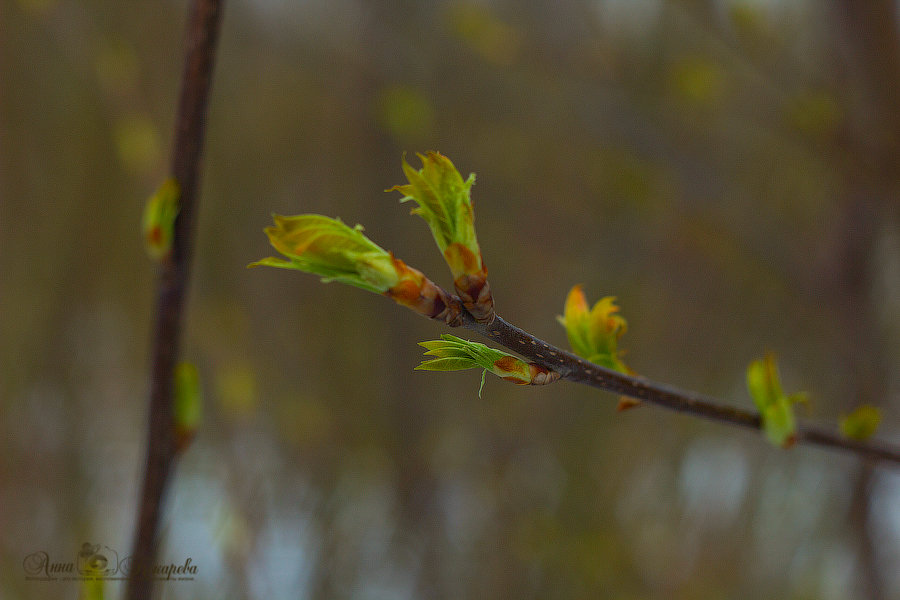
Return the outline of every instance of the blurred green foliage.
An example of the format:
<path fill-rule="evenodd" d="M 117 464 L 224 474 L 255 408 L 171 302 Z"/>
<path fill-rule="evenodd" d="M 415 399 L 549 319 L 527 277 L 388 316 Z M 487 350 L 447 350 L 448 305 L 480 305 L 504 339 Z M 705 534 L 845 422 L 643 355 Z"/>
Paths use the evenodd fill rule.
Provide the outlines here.
<path fill-rule="evenodd" d="M 841 417 L 840 426 L 841 432 L 847 437 L 852 439 L 863 440 L 867 439 L 873 435 L 877 429 L 881 421 L 881 413 L 876 407 L 869 405 L 863 405 L 858 407 L 848 414 Z"/>
<path fill-rule="evenodd" d="M 776 360 L 772 353 L 767 353 L 764 358 L 752 361 L 747 368 L 746 374 L 748 391 L 756 406 L 761 418 L 762 429 L 770 442 L 777 447 L 788 447 L 794 444 L 797 427 L 793 404 L 807 401 L 807 396 L 803 392 L 787 395 L 783 390 Z"/>
<path fill-rule="evenodd" d="M 405 142 L 415 144 L 427 139 L 432 135 L 435 119 L 434 108 L 431 102 L 419 91 L 409 86 L 399 85 L 393 85 L 382 88 L 376 101 L 378 118 L 382 127 L 394 137 Z"/>

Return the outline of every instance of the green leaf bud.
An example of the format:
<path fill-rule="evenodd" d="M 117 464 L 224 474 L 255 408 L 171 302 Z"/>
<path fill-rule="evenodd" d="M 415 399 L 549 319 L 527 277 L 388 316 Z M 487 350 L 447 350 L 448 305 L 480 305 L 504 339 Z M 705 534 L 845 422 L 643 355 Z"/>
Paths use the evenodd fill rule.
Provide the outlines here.
<path fill-rule="evenodd" d="M 192 440 L 201 423 L 203 407 L 202 389 L 198 370 L 194 364 L 189 362 L 182 362 L 176 366 L 174 373 L 174 398 L 173 415 L 176 438 L 176 444 L 180 450 L 185 449 Z"/>
<path fill-rule="evenodd" d="M 576 285 L 571 288 L 565 303 L 564 315 L 557 320 L 565 327 L 570 345 L 574 353 L 594 363 L 622 373 L 632 375 L 633 371 L 622 362 L 618 348 L 618 340 L 627 330 L 627 322 L 618 313 L 619 307 L 615 305 L 615 298 L 610 296 L 602 298 L 590 310 L 581 285 Z"/>
<path fill-rule="evenodd" d="M 158 261 L 166 260 L 170 255 L 174 237 L 174 223 L 180 208 L 180 188 L 175 178 L 167 178 L 146 202 L 142 218 L 142 229 L 145 247 L 150 257 Z"/>
<path fill-rule="evenodd" d="M 751 362 L 747 369 L 747 384 L 748 390 L 760 414 L 763 429 L 769 441 L 775 446 L 788 447 L 794 443 L 796 436 L 796 422 L 792 404 L 806 401 L 806 394 L 799 393 L 788 396 L 783 391 L 774 354 L 769 353 L 763 358 Z"/>
<path fill-rule="evenodd" d="M 480 343 L 462 339 L 445 333 L 440 340 L 433 340 L 418 343 L 426 349 L 425 355 L 435 357 L 421 363 L 416 370 L 453 371 L 480 368 L 506 380 L 521 385 L 541 385 L 553 382 L 559 378 L 559 374 L 534 363 L 528 363 L 508 353 L 494 349 Z"/>
<path fill-rule="evenodd" d="M 871 405 L 866 404 L 858 407 L 849 414 L 842 417 L 840 423 L 840 430 L 845 437 L 858 440 L 866 440 L 874 434 L 881 422 L 881 413 L 879 409 Z"/>
<path fill-rule="evenodd" d="M 400 202 L 415 201 L 417 205 L 411 212 L 422 217 L 430 227 L 434 238 L 452 273 L 455 287 L 467 309 L 478 321 L 488 322 L 494 319 L 493 300 L 487 280 L 487 270 L 483 261 L 474 226 L 474 210 L 469 192 L 476 179 L 472 173 L 466 181 L 448 158 L 436 152 L 429 152 L 424 155 L 418 153 L 423 165 L 419 171 L 414 169 L 403 159 L 402 167 L 409 183 L 396 186 L 387 191 L 398 191 L 404 195 Z"/>
<path fill-rule="evenodd" d="M 422 274 L 373 242 L 362 233 L 362 226 L 349 227 L 338 219 L 312 214 L 292 216 L 274 215 L 275 226 L 264 229 L 272 246 L 287 258 L 265 258 L 249 265 L 293 269 L 321 276 L 323 282 L 337 281 L 369 291 L 385 295 L 427 317 L 442 320 L 453 326 L 458 324 L 462 309 L 456 301 Z"/>

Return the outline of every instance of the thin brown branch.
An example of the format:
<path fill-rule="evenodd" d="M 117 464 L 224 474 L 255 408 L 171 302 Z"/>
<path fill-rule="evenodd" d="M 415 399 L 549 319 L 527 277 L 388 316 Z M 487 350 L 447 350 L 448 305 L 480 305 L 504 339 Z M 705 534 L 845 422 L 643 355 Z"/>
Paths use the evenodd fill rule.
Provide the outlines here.
<path fill-rule="evenodd" d="M 517 353 L 547 368 L 560 373 L 563 379 L 590 386 L 664 407 L 672 410 L 715 421 L 757 430 L 761 429 L 762 423 L 758 413 L 727 405 L 714 398 L 683 390 L 643 378 L 630 376 L 596 365 L 560 348 L 554 346 L 507 322 L 498 316 L 489 324 L 480 323 L 464 311 L 461 325 L 484 336 Z M 888 461 L 900 467 L 900 447 L 874 440 L 860 441 L 845 438 L 836 432 L 801 423 L 798 428 L 795 442 L 822 446 L 854 454 L 870 461 Z"/>
<path fill-rule="evenodd" d="M 182 79 L 171 166 L 171 173 L 181 187 L 180 210 L 175 223 L 171 258 L 161 263 L 157 291 L 148 421 L 147 453 L 136 528 L 131 557 L 130 577 L 126 597 L 132 600 L 150 599 L 152 591 L 152 569 L 159 543 L 159 527 L 163 503 L 177 457 L 172 418 L 173 374 L 179 351 L 184 302 L 187 288 L 198 191 L 198 176 L 203 143 L 206 116 L 223 0 L 195 0 L 191 5 L 186 34 L 186 56 Z"/>

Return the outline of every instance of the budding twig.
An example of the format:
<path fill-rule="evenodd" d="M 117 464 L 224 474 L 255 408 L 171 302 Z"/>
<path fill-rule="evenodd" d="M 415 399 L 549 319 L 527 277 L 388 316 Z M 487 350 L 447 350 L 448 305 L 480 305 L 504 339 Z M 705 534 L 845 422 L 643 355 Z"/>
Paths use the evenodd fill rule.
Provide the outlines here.
<path fill-rule="evenodd" d="M 426 343 L 430 354 L 439 357 L 418 367 L 434 370 L 455 370 L 477 366 L 518 384 L 544 384 L 563 379 L 620 394 L 619 410 L 643 401 L 712 420 L 762 431 L 778 446 L 807 443 L 837 448 L 870 459 L 900 463 L 900 448 L 879 442 L 854 440 L 810 426 L 797 426 L 790 405 L 801 397 L 784 395 L 777 380 L 773 361 L 753 363 L 747 383 L 763 415 L 723 404 L 716 399 L 637 377 L 621 360 L 617 342 L 627 326 L 611 296 L 601 299 L 590 309 L 579 285 L 570 291 L 561 320 L 574 350 L 587 359 L 555 347 L 512 325 L 496 315 L 474 227 L 474 214 L 469 194 L 475 175 L 464 181 L 448 158 L 433 151 L 421 157 L 423 169 L 416 171 L 403 160 L 403 168 L 410 183 L 392 188 L 419 205 L 412 211 L 426 221 L 453 274 L 456 297 L 364 236 L 361 226 L 350 228 L 338 220 L 319 215 L 275 216 L 275 227 L 266 228 L 271 244 L 288 259 L 268 257 L 253 264 L 300 270 L 322 276 L 324 281 L 339 281 L 385 295 L 425 316 L 472 330 L 533 361 L 529 364 L 512 356 L 487 356 L 498 351 L 456 338 Z M 863 431 L 861 424 L 852 429 Z"/>
<path fill-rule="evenodd" d="M 554 346 L 509 323 L 498 316 L 489 324 L 480 323 L 466 312 L 462 320 L 462 325 L 543 366 L 559 373 L 562 379 L 637 399 L 675 411 L 750 429 L 762 430 L 762 422 L 758 413 L 726 405 L 714 398 L 615 371 L 589 362 L 569 352 Z M 876 440 L 860 441 L 846 438 L 834 431 L 807 424 L 798 424 L 795 443 L 817 445 L 855 454 L 866 460 L 891 462 L 900 467 L 900 447 Z"/>

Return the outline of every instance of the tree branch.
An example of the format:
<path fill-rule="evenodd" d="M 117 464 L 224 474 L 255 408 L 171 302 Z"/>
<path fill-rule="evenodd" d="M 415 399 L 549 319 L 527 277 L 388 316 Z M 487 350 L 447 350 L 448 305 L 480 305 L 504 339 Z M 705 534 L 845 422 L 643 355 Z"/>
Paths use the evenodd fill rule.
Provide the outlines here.
<path fill-rule="evenodd" d="M 760 416 L 755 412 L 725 405 L 714 398 L 682 390 L 641 377 L 633 377 L 596 365 L 560 348 L 554 346 L 507 322 L 498 316 L 489 324 L 480 323 L 464 310 L 461 325 L 547 368 L 560 373 L 563 379 L 655 404 L 672 410 L 720 422 L 757 430 L 762 428 Z M 860 441 L 846 438 L 833 431 L 801 423 L 797 429 L 796 442 L 822 446 L 854 454 L 871 461 L 889 461 L 900 467 L 900 447 L 877 441 Z"/>
<path fill-rule="evenodd" d="M 171 174 L 180 186 L 180 210 L 175 222 L 171 257 L 161 263 L 157 291 L 149 407 L 147 453 L 135 535 L 131 554 L 130 577 L 126 597 L 132 600 L 149 600 L 152 590 L 152 567 L 158 549 L 159 526 L 162 506 L 177 456 L 173 425 L 173 372 L 179 352 L 183 310 L 188 280 L 198 189 L 198 175 L 204 137 L 205 121 L 223 0 L 195 0 L 191 5 L 186 35 L 186 56 L 182 79 L 171 165 Z"/>

